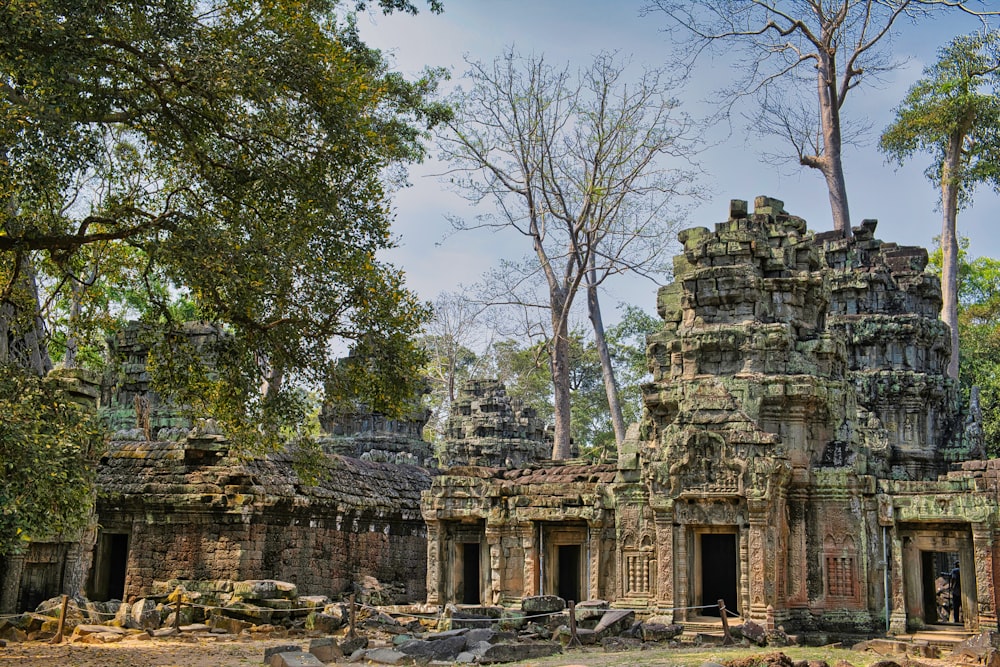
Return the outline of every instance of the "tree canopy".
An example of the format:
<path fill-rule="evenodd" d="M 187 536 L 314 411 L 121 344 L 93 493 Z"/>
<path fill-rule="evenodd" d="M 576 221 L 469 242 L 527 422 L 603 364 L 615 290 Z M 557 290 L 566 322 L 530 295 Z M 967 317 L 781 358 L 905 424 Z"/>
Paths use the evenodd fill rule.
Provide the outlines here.
<path fill-rule="evenodd" d="M 881 136 L 880 148 L 899 163 L 919 152 L 929 152 L 934 157 L 925 174 L 939 188 L 942 213 L 942 319 L 951 327 L 952 351 L 948 372 L 951 377 L 959 378 L 959 255 L 957 216 L 962 205 L 971 202 L 973 190 L 979 183 L 987 183 L 1000 192 L 1000 99 L 997 95 L 1000 78 L 1000 32 L 986 32 L 978 34 L 957 37 L 941 50 L 938 62 L 926 69 L 923 78 L 912 87 L 896 112 L 896 118 Z"/>
<path fill-rule="evenodd" d="M 422 157 L 421 133 L 449 115 L 445 106 L 426 102 L 441 73 L 430 72 L 414 83 L 391 71 L 380 53 L 361 43 L 349 13 L 335 0 L 244 2 L 237 0 L 155 0 L 151 2 L 44 0 L 30 3 L 8 3 L 0 12 L 0 262 L 0 354 L 40 373 L 48 366 L 25 352 L 31 340 L 48 340 L 53 333 L 40 324 L 42 311 L 73 285 L 93 286 L 127 270 L 129 280 L 145 291 L 147 318 L 170 322 L 167 301 L 181 294 L 190 301 L 194 315 L 227 326 L 228 391 L 251 408 L 226 415 L 231 421 L 262 422 L 252 410 L 280 397 L 290 381 L 321 384 L 347 369 L 332 362 L 350 344 L 367 362 L 350 366 L 352 380 L 385 371 L 395 377 L 414 377 L 421 358 L 412 340 L 427 310 L 404 285 L 401 273 L 378 256 L 392 245 L 387 187 L 401 179 L 397 165 Z M 378 409 L 391 410 L 412 387 L 405 379 L 401 384 L 362 383 L 364 400 Z M 108 246 L 128 246 L 133 254 L 125 266 L 108 261 Z M 383 10 L 417 11 L 411 1 L 382 0 Z M 263 386 L 263 400 L 249 400 Z"/>

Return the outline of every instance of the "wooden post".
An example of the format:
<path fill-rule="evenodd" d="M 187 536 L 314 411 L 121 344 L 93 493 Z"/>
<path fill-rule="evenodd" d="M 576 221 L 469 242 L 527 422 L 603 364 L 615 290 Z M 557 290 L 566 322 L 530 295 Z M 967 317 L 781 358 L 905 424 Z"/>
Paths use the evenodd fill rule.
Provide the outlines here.
<path fill-rule="evenodd" d="M 60 613 L 57 632 L 50 642 L 52 644 L 58 644 L 63 641 L 65 625 L 69 596 L 65 594 L 62 597 Z"/>
<path fill-rule="evenodd" d="M 182 605 L 182 595 L 178 594 L 176 599 L 175 616 L 173 626 L 173 628 L 179 632 L 180 630 L 180 625 Z"/>
<path fill-rule="evenodd" d="M 355 594 L 352 593 L 349 598 L 349 628 L 348 637 L 353 639 L 357 636 L 355 628 L 356 624 Z"/>
<path fill-rule="evenodd" d="M 571 600 L 569 602 L 569 617 L 571 637 L 567 646 L 582 646 L 582 643 L 579 639 L 577 632 L 577 626 L 575 608 L 575 601 Z"/>
<path fill-rule="evenodd" d="M 723 599 L 719 599 L 718 604 L 720 611 L 720 617 L 721 617 L 724 635 L 723 641 L 723 645 L 729 645 L 735 642 L 734 641 L 730 633 L 729 628 L 726 607 Z"/>

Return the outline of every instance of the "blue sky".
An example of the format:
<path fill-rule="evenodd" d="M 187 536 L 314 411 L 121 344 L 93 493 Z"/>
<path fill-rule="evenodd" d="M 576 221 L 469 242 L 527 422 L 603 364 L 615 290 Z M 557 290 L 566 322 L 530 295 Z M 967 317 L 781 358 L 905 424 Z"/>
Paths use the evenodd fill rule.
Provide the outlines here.
<path fill-rule="evenodd" d="M 641 1 L 624 0 L 445 0 L 445 12 L 438 16 L 423 10 L 418 16 L 362 16 L 359 20 L 363 38 L 371 45 L 390 52 L 398 70 L 414 76 L 425 66 L 441 66 L 453 71 L 449 86 L 462 84 L 463 56 L 489 62 L 511 44 L 523 53 L 542 55 L 551 63 L 585 67 L 599 51 L 618 51 L 638 65 L 662 65 L 670 53 L 661 15 L 640 16 Z M 937 50 L 955 35 L 977 29 L 974 19 L 950 12 L 918 25 L 904 25 L 893 43 L 894 56 L 908 61 L 879 85 L 855 92 L 844 107 L 849 117 L 865 116 L 873 128 L 866 145 L 845 151 L 845 166 L 852 221 L 856 225 L 868 217 L 880 220 L 876 235 L 885 242 L 931 247 L 942 226 L 936 191 L 922 173 L 931 157 L 918 156 L 902 169 L 889 164 L 876 149 L 877 135 L 890 121 L 894 109 L 925 66 L 934 62 Z M 401 245 L 388 258 L 407 272 L 407 284 L 427 300 L 460 284 L 473 284 L 500 257 L 519 258 L 531 250 L 520 237 L 491 234 L 485 231 L 453 233 L 445 215 L 474 215 L 462 198 L 447 190 L 435 176 L 443 167 L 432 160 L 409 170 L 412 186 L 396 194 L 394 231 Z M 725 140 L 700 156 L 709 197 L 692 211 L 683 227 L 710 226 L 727 218 L 729 200 L 768 195 L 783 200 L 788 212 L 805 218 L 812 230 L 823 231 L 832 227 L 826 187 L 818 172 L 790 165 L 779 168 L 761 162 L 760 152 L 786 148 L 773 139 L 764 144 L 739 124 L 731 136 L 717 128 L 717 138 Z M 972 256 L 1000 256 L 1000 197 L 987 188 L 978 191 L 973 207 L 959 214 L 959 232 L 970 239 Z M 698 116 L 701 102 L 734 76 L 725 63 L 703 61 L 687 88 L 679 94 L 686 110 Z M 621 278 L 607 284 L 606 309 L 624 301 L 654 311 L 656 286 L 644 280 Z"/>

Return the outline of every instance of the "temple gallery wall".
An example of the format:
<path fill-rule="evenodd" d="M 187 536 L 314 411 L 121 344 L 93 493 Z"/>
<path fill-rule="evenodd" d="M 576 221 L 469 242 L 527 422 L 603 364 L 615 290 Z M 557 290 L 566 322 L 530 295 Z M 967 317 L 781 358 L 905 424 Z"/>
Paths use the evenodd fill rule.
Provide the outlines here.
<path fill-rule="evenodd" d="M 733 200 L 727 221 L 681 232 L 682 253 L 674 258 L 674 282 L 660 289 L 656 303 L 663 327 L 647 341 L 651 381 L 643 387 L 644 411 L 612 465 L 546 460 L 550 449 L 546 427 L 493 380 L 476 380 L 463 386 L 438 456 L 419 436 L 426 414 L 395 421 L 361 411 L 323 415 L 326 476 L 316 486 L 302 482 L 286 454 L 245 461 L 231 455 L 227 439 L 209 426 L 190 427 L 150 391 L 139 329 L 123 332 L 115 344 L 118 372 L 101 389 L 103 411 L 116 435 L 100 465 L 95 521 L 87 532 L 55 542 L 34 542 L 26 553 L 3 560 L 0 606 L 4 612 L 81 588 L 94 599 L 148 595 L 155 581 L 277 578 L 295 583 L 302 593 L 334 596 L 354 590 L 362 580 L 378 580 L 385 602 L 514 606 L 527 596 L 551 594 L 578 601 L 596 599 L 688 622 L 709 613 L 719 599 L 745 618 L 790 629 L 902 631 L 945 621 L 935 599 L 935 578 L 959 562 L 965 628 L 996 627 L 1000 491 L 997 461 L 982 460 L 977 428 L 959 410 L 956 385 L 944 375 L 951 343 L 940 313 L 940 282 L 926 270 L 927 251 L 879 241 L 875 221 L 864 221 L 850 239 L 810 231 L 777 200 L 759 196 L 752 206 Z M 191 325 L 191 339 L 202 345 L 220 333 L 207 325 Z M 97 391 L 83 386 L 81 396 L 96 399 Z"/>

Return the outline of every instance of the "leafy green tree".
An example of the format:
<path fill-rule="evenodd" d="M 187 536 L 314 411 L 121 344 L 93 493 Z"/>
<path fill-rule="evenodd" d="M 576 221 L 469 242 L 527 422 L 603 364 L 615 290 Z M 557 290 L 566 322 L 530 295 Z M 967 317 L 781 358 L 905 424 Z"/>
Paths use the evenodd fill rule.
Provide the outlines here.
<path fill-rule="evenodd" d="M 103 435 L 94 417 L 78 405 L 68 401 L 65 394 L 54 380 L 43 380 L 19 366 L 7 364 L 0 366 L 0 508 L 0 556 L 21 550 L 30 538 L 47 538 L 79 528 L 86 524 L 91 512 L 94 475 L 93 461 L 102 449 Z"/>
<path fill-rule="evenodd" d="M 1000 32 L 955 37 L 941 52 L 938 62 L 924 71 L 925 77 L 913 86 L 896 112 L 896 118 L 881 136 L 880 146 L 889 156 L 901 162 L 918 152 L 930 152 L 934 159 L 926 174 L 939 189 L 943 215 L 941 245 L 943 250 L 942 271 L 942 320 L 951 326 L 952 352 L 947 374 L 954 378 L 959 378 L 959 248 L 957 230 L 957 217 L 960 206 L 971 203 L 973 190 L 979 183 L 987 183 L 1000 192 L 1000 99 L 997 95 L 1000 78 Z"/>
<path fill-rule="evenodd" d="M 124 268 L 93 273 L 98 244 L 128 244 L 143 257 L 131 278 L 141 285 L 166 287 L 165 294 L 148 288 L 149 319 L 174 329 L 165 295 L 186 294 L 199 317 L 223 324 L 230 334 L 215 359 L 226 366 L 214 374 L 196 370 L 198 356 L 183 356 L 171 335 L 156 374 L 184 405 L 200 391 L 205 410 L 230 430 L 259 431 L 258 425 L 293 417 L 300 385 L 326 386 L 334 399 L 358 393 L 374 409 L 393 413 L 413 391 L 422 357 L 413 339 L 428 311 L 404 285 L 401 273 L 377 257 L 390 244 L 387 184 L 398 165 L 421 157 L 424 130 L 448 116 L 446 107 L 426 102 L 440 74 L 430 72 L 414 83 L 389 70 L 381 54 L 360 42 L 347 7 L 336 0 L 245 2 L 234 0 L 155 0 L 151 2 L 42 0 L 0 7 L 0 231 L 0 361 L 15 361 L 41 375 L 50 367 L 39 284 L 56 286 L 101 281 Z M 355 364 L 334 364 L 338 340 L 355 349 Z M 416 11 L 407 0 L 382 0 L 382 10 Z"/>
<path fill-rule="evenodd" d="M 979 386 L 986 452 L 992 457 L 1000 456 L 1000 413 L 997 409 L 1000 404 L 1000 260 L 987 257 L 968 258 L 969 240 L 963 237 L 959 242 L 958 283 L 960 360 L 959 377 L 963 401 L 968 404 L 971 387 Z M 930 267 L 940 275 L 943 262 L 943 250 L 940 245 L 930 257 Z"/>

